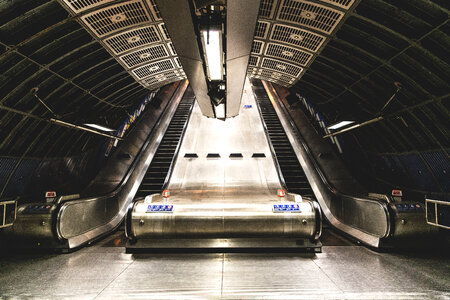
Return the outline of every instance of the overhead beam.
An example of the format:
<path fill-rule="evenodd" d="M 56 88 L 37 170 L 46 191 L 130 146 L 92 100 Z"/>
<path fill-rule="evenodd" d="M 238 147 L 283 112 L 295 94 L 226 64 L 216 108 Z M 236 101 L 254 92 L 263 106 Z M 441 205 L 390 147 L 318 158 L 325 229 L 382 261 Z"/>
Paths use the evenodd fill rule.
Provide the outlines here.
<path fill-rule="evenodd" d="M 185 0 L 155 0 L 158 6 L 165 25 L 169 33 L 171 40 L 188 79 L 193 90 L 200 108 L 203 115 L 210 117 L 215 117 L 211 101 L 208 95 L 208 91 L 205 74 L 197 37 L 192 18 L 189 1 Z"/>
<path fill-rule="evenodd" d="M 227 88 L 226 93 L 226 117 L 233 117 L 239 114 L 242 94 L 247 73 L 247 68 L 253 40 L 260 4 L 260 0 L 248 0 L 244 1 L 238 0 L 227 0 L 226 33 L 227 44 L 226 49 L 226 84 Z"/>

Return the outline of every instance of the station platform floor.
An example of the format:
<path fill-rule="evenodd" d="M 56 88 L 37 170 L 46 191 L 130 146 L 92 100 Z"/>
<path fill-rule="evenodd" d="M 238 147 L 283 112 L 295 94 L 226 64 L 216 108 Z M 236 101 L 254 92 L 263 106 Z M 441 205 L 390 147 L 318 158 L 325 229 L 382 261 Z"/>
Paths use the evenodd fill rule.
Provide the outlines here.
<path fill-rule="evenodd" d="M 450 257 L 448 253 L 380 253 L 354 243 L 326 228 L 322 237 L 323 253 L 218 253 L 126 254 L 124 233 L 120 231 L 90 246 L 68 254 L 3 254 L 0 260 L 0 299 L 20 298 L 57 299 L 280 299 L 450 299 Z"/>

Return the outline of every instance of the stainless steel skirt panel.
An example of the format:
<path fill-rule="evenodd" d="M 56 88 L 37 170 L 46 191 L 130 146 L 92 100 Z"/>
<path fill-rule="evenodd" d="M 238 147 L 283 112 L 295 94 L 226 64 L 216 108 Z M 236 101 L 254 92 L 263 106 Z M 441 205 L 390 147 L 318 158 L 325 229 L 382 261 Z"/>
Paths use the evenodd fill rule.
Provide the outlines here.
<path fill-rule="evenodd" d="M 316 214 L 311 201 L 298 202 L 301 212 L 276 213 L 272 211 L 273 204 L 237 203 L 186 204 L 174 204 L 174 211 L 170 213 L 163 213 L 147 212 L 147 207 L 151 204 L 141 200 L 134 205 L 131 223 L 132 237 L 136 239 L 147 238 L 222 238 L 245 237 L 290 237 L 314 239 L 316 231 Z M 151 203 L 155 205 L 164 203 Z M 274 200 L 274 204 L 280 204 Z"/>
<path fill-rule="evenodd" d="M 41 213 L 29 213 L 25 210 L 29 207 L 35 205 L 42 205 L 42 202 L 37 204 L 30 204 L 22 205 L 18 208 L 17 213 L 17 217 L 14 223 L 14 226 L 9 227 L 4 229 L 4 233 L 8 238 L 12 238 L 20 240 L 47 241 L 56 241 L 53 232 L 52 223 L 53 225 L 53 218 L 55 210 L 55 205 L 49 210 L 45 212 Z"/>

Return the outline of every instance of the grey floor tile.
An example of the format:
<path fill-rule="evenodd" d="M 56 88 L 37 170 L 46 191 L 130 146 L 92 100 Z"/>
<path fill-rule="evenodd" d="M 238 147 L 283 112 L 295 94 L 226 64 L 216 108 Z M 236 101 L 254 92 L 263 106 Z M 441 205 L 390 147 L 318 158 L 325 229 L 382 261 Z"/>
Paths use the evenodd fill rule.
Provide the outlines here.
<path fill-rule="evenodd" d="M 422 254 L 380 253 L 359 246 L 323 246 L 323 253 L 313 254 L 143 254 L 132 255 L 125 253 L 120 232 L 105 240 L 70 254 L 56 255 L 12 255 L 0 258 L 0 298 L 75 299 L 287 299 L 450 299 L 450 259 L 448 255 Z"/>
<path fill-rule="evenodd" d="M 273 298 L 294 296 L 309 295 L 318 291 L 323 295 L 330 294 L 334 294 L 341 291 L 313 261 L 311 255 L 288 255 L 284 254 L 266 255 L 246 255 L 226 254 L 224 264 L 223 297 L 228 298 L 248 298 L 261 297 L 270 299 Z"/>
<path fill-rule="evenodd" d="M 134 262 L 122 273 L 99 295 L 98 299 L 107 299 L 113 297 L 128 298 L 164 299 L 179 298 L 185 299 L 192 298 L 211 298 L 216 299 L 220 296 L 222 276 L 222 254 L 201 254 L 197 255 L 134 255 Z"/>

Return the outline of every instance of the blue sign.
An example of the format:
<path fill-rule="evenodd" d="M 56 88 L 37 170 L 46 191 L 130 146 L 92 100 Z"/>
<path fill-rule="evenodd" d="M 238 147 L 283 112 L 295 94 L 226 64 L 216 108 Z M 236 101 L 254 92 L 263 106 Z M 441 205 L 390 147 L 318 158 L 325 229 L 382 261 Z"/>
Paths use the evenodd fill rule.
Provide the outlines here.
<path fill-rule="evenodd" d="M 277 205 L 273 205 L 273 212 L 300 212 L 300 209 L 299 204 L 279 204 Z"/>
<path fill-rule="evenodd" d="M 252 108 L 252 105 L 244 105 L 244 108 L 249 109 L 247 108 Z"/>
<path fill-rule="evenodd" d="M 396 207 L 399 212 L 419 212 L 424 211 L 424 208 L 419 204 L 395 204 Z"/>
<path fill-rule="evenodd" d="M 48 204 L 44 205 L 31 205 L 27 206 L 24 210 L 24 213 L 32 214 L 47 213 L 51 210 L 53 206 Z"/>
<path fill-rule="evenodd" d="M 146 213 L 160 212 L 173 212 L 174 206 L 170 204 L 171 205 L 148 205 Z"/>

